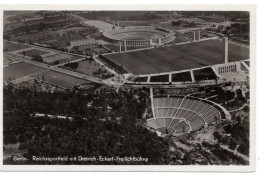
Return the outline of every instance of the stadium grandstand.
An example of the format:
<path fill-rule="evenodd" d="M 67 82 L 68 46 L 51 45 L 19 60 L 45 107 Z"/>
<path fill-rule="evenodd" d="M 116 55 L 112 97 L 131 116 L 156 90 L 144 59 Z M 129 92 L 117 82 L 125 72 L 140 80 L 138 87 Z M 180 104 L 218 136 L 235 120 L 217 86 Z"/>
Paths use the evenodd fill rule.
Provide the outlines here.
<path fill-rule="evenodd" d="M 162 28 L 151 26 L 129 26 L 127 27 L 115 28 L 110 30 L 106 30 L 103 34 L 104 38 L 107 42 L 114 43 L 126 46 L 136 47 L 151 46 L 157 44 L 162 44 L 167 43 L 175 39 L 174 32 L 170 30 Z"/>

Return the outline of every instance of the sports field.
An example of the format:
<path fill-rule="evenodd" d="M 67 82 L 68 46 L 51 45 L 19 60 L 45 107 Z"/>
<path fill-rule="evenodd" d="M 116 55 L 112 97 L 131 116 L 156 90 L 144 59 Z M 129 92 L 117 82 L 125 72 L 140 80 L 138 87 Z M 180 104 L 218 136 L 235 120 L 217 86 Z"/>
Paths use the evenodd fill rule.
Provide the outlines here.
<path fill-rule="evenodd" d="M 29 75 L 36 73 L 38 73 L 44 71 L 45 69 L 29 64 L 28 63 L 20 62 L 21 63 L 17 63 L 4 67 L 3 76 L 4 81 L 17 79 L 18 78 Z"/>
<path fill-rule="evenodd" d="M 100 29 L 107 30 L 105 29 L 110 29 L 114 26 L 113 25 L 104 21 L 100 20 L 87 20 L 83 22 L 85 23 L 83 24 L 91 25 L 89 26 L 94 26 Z"/>
<path fill-rule="evenodd" d="M 3 65 L 7 65 L 13 62 L 13 60 L 5 58 L 4 56 L 3 59 Z"/>
<path fill-rule="evenodd" d="M 19 44 L 17 44 L 10 42 L 4 40 L 3 45 L 4 51 L 10 51 L 8 52 L 13 51 L 23 49 L 29 48 L 30 46 Z"/>
<path fill-rule="evenodd" d="M 37 49 L 32 49 L 30 50 L 26 50 L 24 51 L 26 56 L 31 56 L 29 57 L 36 55 L 43 55 L 49 53 L 49 52 Z M 23 51 L 17 54 L 23 55 Z"/>
<path fill-rule="evenodd" d="M 189 37 L 191 36 L 189 36 L 182 34 L 179 33 L 175 34 L 175 36 L 176 38 L 172 41 L 166 44 L 170 44 L 168 45 L 173 44 L 180 43 L 190 41 L 193 39 Z"/>
<path fill-rule="evenodd" d="M 76 85 L 85 83 L 89 83 L 89 81 L 81 79 L 71 76 L 61 73 L 54 71 L 49 71 L 34 75 L 31 77 L 36 77 L 42 79 L 44 76 L 45 81 L 49 82 L 49 83 L 53 84 L 66 88 L 71 88 Z"/>
<path fill-rule="evenodd" d="M 157 48 L 131 52 L 123 53 L 119 53 L 108 55 L 106 57 L 117 64 L 122 66 L 128 71 L 137 74 L 154 73 L 172 71 L 176 71 L 193 68 L 223 63 L 224 62 L 223 53 L 223 42 L 219 40 L 210 40 L 206 41 L 202 41 L 197 43 L 192 43 L 181 45 Z M 249 49 L 237 45 L 229 44 L 229 62 L 242 60 L 249 59 Z"/>
<path fill-rule="evenodd" d="M 84 60 L 84 61 L 77 62 L 79 63 L 79 64 L 76 70 L 78 72 L 80 72 L 84 74 L 93 75 L 93 72 L 97 71 L 98 69 L 102 69 L 103 71 L 106 70 L 97 63 L 93 61 Z"/>
<path fill-rule="evenodd" d="M 59 64 L 67 62 L 72 61 L 79 59 L 80 59 L 80 57 L 67 54 L 60 53 L 56 52 L 58 53 L 56 55 L 52 55 L 44 57 L 43 58 L 44 62 L 48 63 L 46 64 L 51 64 L 55 62 L 55 61 L 59 61 Z"/>

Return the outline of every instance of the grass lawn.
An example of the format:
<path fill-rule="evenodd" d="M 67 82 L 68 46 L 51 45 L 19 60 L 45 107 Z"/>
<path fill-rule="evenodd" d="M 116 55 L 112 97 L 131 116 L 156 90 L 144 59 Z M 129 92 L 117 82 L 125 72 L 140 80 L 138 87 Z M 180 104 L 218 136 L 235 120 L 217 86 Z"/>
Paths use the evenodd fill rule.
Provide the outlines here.
<path fill-rule="evenodd" d="M 190 72 L 182 72 L 180 73 L 172 74 L 172 81 L 175 82 L 181 82 L 188 81 L 192 81 Z"/>
<path fill-rule="evenodd" d="M 43 55 L 49 53 L 48 51 L 45 51 L 37 49 L 34 49 L 30 50 L 26 50 L 25 53 L 26 56 L 30 56 L 30 57 L 34 55 Z M 23 55 L 23 52 L 19 52 L 18 54 Z"/>
<path fill-rule="evenodd" d="M 172 22 L 166 22 L 168 23 L 163 22 L 165 23 L 161 23 L 160 25 L 163 29 L 164 28 L 172 30 L 178 30 L 190 28 L 193 28 L 193 26 L 189 27 L 189 26 L 182 25 L 176 26 L 178 25 L 175 26 L 170 23 Z M 196 27 L 195 25 L 194 27 Z"/>
<path fill-rule="evenodd" d="M 57 85 L 63 87 L 67 88 L 71 88 L 76 85 L 85 83 L 89 83 L 89 81 L 77 78 L 61 73 L 53 71 L 48 71 L 39 74 L 31 76 L 33 77 L 37 77 L 41 79 L 44 76 L 45 81 L 49 82 L 49 83 Z"/>
<path fill-rule="evenodd" d="M 101 69 L 105 69 L 103 68 L 97 63 L 93 61 L 89 62 L 89 60 L 85 60 L 83 61 L 78 62 L 79 64 L 76 70 L 77 71 L 85 74 L 92 75 L 95 70 L 96 72 L 99 68 Z"/>
<path fill-rule="evenodd" d="M 218 40 L 210 40 L 206 41 L 202 41 L 197 43 L 192 43 L 180 45 L 165 47 L 150 49 L 139 51 L 123 53 L 117 53 L 105 56 L 109 59 L 119 65 L 122 65 L 126 70 L 135 74 L 155 73 L 162 72 L 172 71 L 176 71 L 205 66 L 217 64 L 224 63 L 223 54 L 223 42 Z M 249 49 L 237 45 L 229 44 L 229 62 L 243 60 L 249 58 Z"/>
<path fill-rule="evenodd" d="M 81 58 L 76 56 L 65 54 L 58 54 L 49 56 L 43 58 L 44 62 L 48 63 L 46 64 L 51 64 L 56 61 L 59 61 L 59 64 L 71 61 L 73 61 Z"/>
<path fill-rule="evenodd" d="M 12 39 L 10 40 L 18 42 L 20 40 L 24 41 L 25 42 L 31 41 L 34 42 L 41 38 L 42 39 L 49 39 L 53 36 L 55 36 L 55 31 L 48 31 L 44 32 L 41 32 L 29 34 L 18 36 L 10 38 Z"/>
<path fill-rule="evenodd" d="M 250 62 L 249 61 L 245 61 L 245 62 L 250 68 Z"/>
<path fill-rule="evenodd" d="M 46 70 L 44 69 L 27 63 L 21 62 L 19 63 L 17 63 L 4 67 L 3 76 L 4 81 L 6 81 L 10 79 L 13 80 L 18 78 L 21 77 L 35 73 L 40 72 Z"/>
<path fill-rule="evenodd" d="M 13 60 L 9 59 L 8 59 L 4 57 L 3 60 L 3 65 L 7 65 L 13 62 Z"/>
<path fill-rule="evenodd" d="M 116 52 L 119 52 L 120 50 L 118 45 L 112 44 L 109 44 L 105 45 L 106 47 Z M 143 48 L 147 48 L 145 47 L 129 47 L 128 45 L 127 50 L 133 50 Z M 121 46 L 121 50 L 124 51 L 124 46 Z"/>
<path fill-rule="evenodd" d="M 6 51 L 13 51 L 23 49 L 28 48 L 31 46 L 27 46 L 22 44 L 17 44 L 9 42 L 4 40 L 3 45 L 3 50 Z"/>
<path fill-rule="evenodd" d="M 119 50 L 119 46 L 118 46 L 114 44 L 108 44 L 104 46 L 106 46 L 106 47 L 114 51 L 118 52 Z"/>
<path fill-rule="evenodd" d="M 46 44 L 51 45 L 55 48 L 62 49 L 67 46 L 68 46 L 69 41 L 78 40 L 85 39 L 85 38 L 79 35 L 72 35 L 74 36 L 69 36 L 68 38 L 68 36 L 57 39 L 53 39 L 47 40 L 43 43 Z"/>
<path fill-rule="evenodd" d="M 175 34 L 175 36 L 176 38 L 172 41 L 167 44 L 173 44 L 185 42 L 193 40 L 192 39 L 190 36 L 182 34 Z"/>

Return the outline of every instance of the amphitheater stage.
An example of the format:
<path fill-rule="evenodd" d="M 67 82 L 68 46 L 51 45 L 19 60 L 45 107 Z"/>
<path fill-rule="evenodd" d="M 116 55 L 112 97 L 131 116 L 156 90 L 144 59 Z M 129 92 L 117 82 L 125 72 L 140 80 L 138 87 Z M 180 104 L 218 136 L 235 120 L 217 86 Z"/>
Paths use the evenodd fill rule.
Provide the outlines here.
<path fill-rule="evenodd" d="M 171 71 L 176 71 L 188 69 L 217 64 L 224 63 L 224 59 L 223 54 L 224 51 L 223 42 L 219 40 L 208 40 L 204 41 L 179 45 L 150 49 L 137 51 L 122 53 L 118 53 L 107 55 L 105 57 L 117 64 L 122 66 L 129 72 L 136 74 L 144 74 L 164 72 Z M 229 43 L 229 62 L 244 60 L 249 59 L 249 49 L 238 44 Z"/>

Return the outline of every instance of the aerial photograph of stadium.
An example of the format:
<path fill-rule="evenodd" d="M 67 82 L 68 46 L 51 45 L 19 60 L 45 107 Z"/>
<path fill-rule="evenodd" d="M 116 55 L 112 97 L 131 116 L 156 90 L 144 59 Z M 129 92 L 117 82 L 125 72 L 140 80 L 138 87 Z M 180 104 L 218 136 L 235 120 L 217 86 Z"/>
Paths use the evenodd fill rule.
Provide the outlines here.
<path fill-rule="evenodd" d="M 10 165 L 206 165 L 250 165 L 250 74 L 250 12 L 246 11 L 106 11 L 6 10 L 3 15 L 3 165 Z"/>

